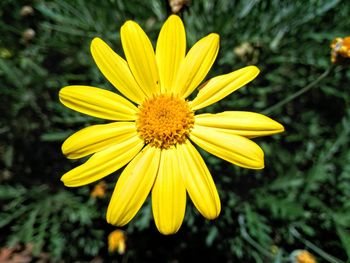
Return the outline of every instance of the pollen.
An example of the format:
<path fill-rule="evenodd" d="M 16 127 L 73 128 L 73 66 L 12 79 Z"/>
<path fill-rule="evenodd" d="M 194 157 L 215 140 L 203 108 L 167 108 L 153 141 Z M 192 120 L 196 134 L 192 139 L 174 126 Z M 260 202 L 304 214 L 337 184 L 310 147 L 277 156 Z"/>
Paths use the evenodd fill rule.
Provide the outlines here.
<path fill-rule="evenodd" d="M 165 94 L 161 94 L 143 102 L 139 107 L 138 117 L 136 121 L 136 126 L 138 134 L 145 142 L 145 143 L 158 148 L 165 149 L 169 148 L 174 145 L 184 143 L 187 139 L 191 129 L 193 128 L 194 122 L 194 114 L 191 110 L 188 103 L 185 100 L 172 95 Z"/>

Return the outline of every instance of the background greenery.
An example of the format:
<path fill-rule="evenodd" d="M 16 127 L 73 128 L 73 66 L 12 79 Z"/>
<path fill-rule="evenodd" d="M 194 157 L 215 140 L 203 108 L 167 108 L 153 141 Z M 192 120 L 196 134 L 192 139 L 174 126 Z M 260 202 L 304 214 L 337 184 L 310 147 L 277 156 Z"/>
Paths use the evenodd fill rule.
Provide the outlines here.
<path fill-rule="evenodd" d="M 66 160 L 60 151 L 60 145 L 69 134 L 100 120 L 81 115 L 63 107 L 58 100 L 58 92 L 61 87 L 72 84 L 84 84 L 113 89 L 95 66 L 89 51 L 90 42 L 96 35 L 108 42 L 119 54 L 123 54 L 118 28 L 128 19 L 137 20 L 155 44 L 162 23 L 171 12 L 167 1 L 110 0 L 106 1 L 60 0 L 51 1 L 35 0 L 21 1 L 1 0 L 0 5 L 0 230 L 0 245 L 4 248 L 18 244 L 31 245 L 29 255 L 32 260 L 63 261 L 168 262 L 201 261 L 210 262 L 287 262 L 292 252 L 297 249 L 306 249 L 315 255 L 319 262 L 350 262 L 350 153 L 349 149 L 350 121 L 349 96 L 350 70 L 345 67 L 337 66 L 321 81 L 305 94 L 277 107 L 272 106 L 302 89 L 331 67 L 329 44 L 334 37 L 350 35 L 350 2 L 343 0 L 277 1 L 244 0 L 240 1 L 221 0 L 209 1 L 192 0 L 181 12 L 187 31 L 188 47 L 209 32 L 218 32 L 221 37 L 221 46 L 218 58 L 208 77 L 229 72 L 249 64 L 256 64 L 262 72 L 253 82 L 206 111 L 213 112 L 228 110 L 248 110 L 267 114 L 285 125 L 286 133 L 256 140 L 265 151 L 266 168 L 260 172 L 238 168 L 203 152 L 219 191 L 223 207 L 220 217 L 214 221 L 207 221 L 194 210 L 192 203 L 188 204 L 184 223 L 178 234 L 171 236 L 161 236 L 154 226 L 149 201 L 130 224 L 123 228 L 127 236 L 127 250 L 125 255 L 109 254 L 107 250 L 107 235 L 116 228 L 105 223 L 105 214 L 108 202 L 119 172 L 107 177 L 108 189 L 105 199 L 96 199 L 89 196 L 93 185 L 74 189 L 65 188 L 59 179 L 61 175 L 79 163 Z M 20 13 L 24 4 L 34 7 L 34 13 L 26 15 Z"/>

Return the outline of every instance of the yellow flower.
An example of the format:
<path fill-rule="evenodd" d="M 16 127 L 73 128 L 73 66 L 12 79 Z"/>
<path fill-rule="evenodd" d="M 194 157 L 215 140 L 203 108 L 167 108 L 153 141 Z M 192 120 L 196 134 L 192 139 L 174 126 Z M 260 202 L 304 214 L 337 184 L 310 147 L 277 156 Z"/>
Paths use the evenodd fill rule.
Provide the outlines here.
<path fill-rule="evenodd" d="M 61 179 L 66 186 L 73 187 L 85 185 L 100 179 L 128 164 L 119 177 L 107 211 L 107 221 L 113 225 L 122 226 L 128 223 L 139 210 L 150 192 L 152 197 L 152 207 L 155 223 L 159 231 L 164 234 L 176 233 L 181 225 L 184 217 L 186 204 L 186 191 L 199 212 L 208 219 L 214 219 L 219 215 L 221 207 L 218 193 L 208 168 L 192 142 L 210 153 L 241 167 L 259 169 L 264 168 L 264 157 L 262 149 L 249 138 L 279 133 L 284 130 L 283 126 L 269 118 L 258 113 L 238 111 L 227 111 L 215 114 L 202 114 L 194 115 L 195 111 L 215 103 L 254 79 L 260 71 L 254 66 L 249 66 L 227 74 L 213 78 L 206 82 L 192 101 L 185 100 L 203 80 L 214 62 L 219 49 L 219 36 L 212 33 L 198 41 L 186 54 L 186 43 L 185 30 L 181 19 L 175 15 L 171 15 L 160 30 L 155 53 L 149 39 L 139 25 L 132 21 L 127 21 L 121 28 L 121 39 L 126 61 L 118 55 L 101 39 L 95 38 L 91 44 L 92 55 L 101 72 L 126 98 L 110 91 L 88 86 L 69 86 L 61 89 L 59 96 L 62 103 L 74 110 L 93 116 L 113 121 L 112 123 L 92 126 L 81 130 L 70 136 L 63 144 L 62 151 L 69 158 L 74 159 L 93 154 L 88 161 L 63 175 Z"/>
<path fill-rule="evenodd" d="M 125 253 L 126 246 L 125 241 L 126 241 L 126 237 L 123 231 L 117 229 L 109 234 L 108 237 L 108 249 L 110 253 L 112 253 L 116 251 L 121 255 Z"/>
<path fill-rule="evenodd" d="M 341 38 L 339 37 L 334 39 L 331 44 L 332 51 L 331 54 L 331 61 L 334 63 L 339 63 L 346 62 L 343 60 L 346 60 L 350 58 L 350 36 L 347 37 L 343 38 Z"/>
<path fill-rule="evenodd" d="M 291 254 L 291 258 L 292 262 L 297 263 L 317 263 L 316 259 L 315 258 L 311 253 L 306 250 L 296 250 Z"/>
<path fill-rule="evenodd" d="M 94 186 L 93 190 L 91 191 L 90 196 L 95 198 L 99 197 L 97 198 L 103 198 L 105 195 L 106 190 L 107 186 L 105 182 L 103 181 L 100 182 Z"/>

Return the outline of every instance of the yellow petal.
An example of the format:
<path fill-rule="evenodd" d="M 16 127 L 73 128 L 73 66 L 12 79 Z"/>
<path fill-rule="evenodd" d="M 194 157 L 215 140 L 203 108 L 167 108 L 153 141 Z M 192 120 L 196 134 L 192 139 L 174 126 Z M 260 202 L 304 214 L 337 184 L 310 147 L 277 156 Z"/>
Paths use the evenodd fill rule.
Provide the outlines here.
<path fill-rule="evenodd" d="M 154 147 L 146 146 L 130 163 L 125 169 L 118 180 L 108 207 L 107 214 L 107 222 L 114 225 L 122 226 L 128 223 L 136 214 L 141 207 L 148 195 L 154 183 L 159 165 L 160 155 L 160 149 Z"/>
<path fill-rule="evenodd" d="M 177 145 L 177 150 L 179 151 L 181 168 L 185 186 L 189 194 L 189 195 L 195 206 L 202 215 L 208 219 L 215 219 L 220 214 L 221 206 L 219 196 L 215 185 L 211 175 L 204 161 L 198 152 L 188 139 L 186 143 Z"/>
<path fill-rule="evenodd" d="M 231 73 L 215 77 L 206 82 L 201 88 L 196 97 L 191 103 L 192 110 L 197 110 L 212 104 L 222 99 L 241 87 L 245 85 L 254 79 L 259 73 L 259 69 L 254 66 L 250 66 L 231 72 Z"/>
<path fill-rule="evenodd" d="M 119 144 L 111 146 L 95 154 L 83 164 L 73 169 L 62 176 L 61 180 L 66 186 L 71 187 L 75 187 L 85 185 L 98 180 L 114 172 L 119 169 L 126 164 L 141 150 L 143 146 L 143 141 L 137 136 L 135 136 Z"/>
<path fill-rule="evenodd" d="M 212 33 L 198 41 L 190 50 L 181 64 L 179 71 L 176 78 L 176 86 L 174 92 L 179 94 L 181 97 L 185 98 L 190 95 L 195 88 L 200 84 L 205 77 L 209 71 L 216 58 L 219 48 L 219 35 Z"/>
<path fill-rule="evenodd" d="M 236 165 L 246 168 L 257 169 L 262 169 L 264 166 L 264 155 L 262 150 L 257 144 L 250 140 L 244 137 L 238 135 L 230 134 L 218 131 L 213 128 L 205 127 L 196 124 L 192 130 L 189 138 L 199 146 L 210 153 Z"/>
<path fill-rule="evenodd" d="M 87 86 L 68 86 L 61 89 L 59 93 L 59 98 L 62 104 L 72 109 L 85 114 L 96 117 L 104 119 L 113 120 L 135 120 L 138 109 L 130 102 L 124 98 L 112 92 L 98 88 Z"/>
<path fill-rule="evenodd" d="M 195 116 L 195 121 L 196 125 L 207 127 L 218 128 L 229 133 L 245 136 L 250 138 L 254 137 L 263 136 L 279 133 L 284 131 L 284 127 L 279 123 L 264 115 L 252 112 L 236 111 L 227 111 L 222 113 L 212 114 L 201 114 Z"/>
<path fill-rule="evenodd" d="M 99 38 L 94 38 L 92 42 L 90 47 L 92 55 L 96 64 L 104 76 L 110 81 L 112 85 L 120 91 L 124 96 L 138 104 L 142 103 L 146 96 L 135 80 L 128 66 L 127 62 L 112 50 L 104 41 Z"/>
<path fill-rule="evenodd" d="M 184 217 L 186 205 L 186 191 L 181 174 L 179 161 L 178 160 L 178 153 L 176 148 L 172 148 L 161 151 L 161 158 L 158 173 L 152 192 L 152 207 L 155 223 L 158 229 L 161 233 L 166 235 L 176 233 L 181 225 Z"/>
<path fill-rule="evenodd" d="M 184 26 L 181 19 L 175 15 L 171 15 L 166 21 L 163 26 L 160 32 L 157 43 L 156 52 L 156 56 L 160 79 L 161 91 L 165 93 L 173 91 L 176 85 L 175 80 L 179 67 L 185 56 L 186 48 L 186 38 Z"/>
<path fill-rule="evenodd" d="M 134 122 L 116 122 L 108 124 L 95 125 L 85 128 L 75 133 L 66 139 L 62 146 L 62 151 L 68 158 L 73 159 L 77 159 L 102 150 L 106 148 L 115 144 L 118 144 L 132 137 L 137 136 L 136 130 Z"/>
<path fill-rule="evenodd" d="M 151 43 L 147 36 L 140 26 L 136 23 L 132 21 L 127 21 L 121 28 L 121 38 L 122 44 L 127 61 L 132 73 L 136 80 L 139 85 L 147 96 L 150 97 L 154 94 L 158 94 L 160 90 L 159 85 L 159 79 L 157 66 L 154 51 Z"/>

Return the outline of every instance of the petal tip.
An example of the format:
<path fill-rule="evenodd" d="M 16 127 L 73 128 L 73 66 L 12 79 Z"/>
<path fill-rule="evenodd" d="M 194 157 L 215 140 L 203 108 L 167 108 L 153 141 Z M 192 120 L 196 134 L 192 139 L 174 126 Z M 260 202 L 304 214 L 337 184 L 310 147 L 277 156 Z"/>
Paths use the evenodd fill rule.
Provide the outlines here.
<path fill-rule="evenodd" d="M 65 176 L 69 173 L 65 173 L 60 179 L 61 182 L 67 187 L 72 187 L 72 185 L 68 183 L 70 182 L 67 180 L 67 176 Z"/>
<path fill-rule="evenodd" d="M 285 128 L 282 124 L 278 123 L 280 126 L 280 131 L 278 132 L 284 132 L 285 130 Z"/>
<path fill-rule="evenodd" d="M 113 216 L 114 213 L 111 211 L 114 210 L 110 208 L 110 205 L 107 209 L 106 218 L 107 223 L 115 226 L 121 226 L 125 225 L 120 223 L 120 218 Z"/>
<path fill-rule="evenodd" d="M 166 22 L 175 23 L 175 24 L 183 26 L 183 22 L 181 18 L 177 15 L 174 14 L 170 15 L 166 21 Z"/>
<path fill-rule="evenodd" d="M 165 235 L 169 235 L 167 236 L 175 234 L 178 232 L 179 228 L 174 229 L 168 228 L 164 228 L 164 229 L 161 227 L 159 227 L 157 226 L 158 231 L 162 234 Z"/>
<path fill-rule="evenodd" d="M 127 28 L 137 26 L 139 26 L 135 21 L 131 20 L 127 20 L 126 23 L 125 21 L 121 28 L 122 31 L 124 27 L 124 29 Z"/>
<path fill-rule="evenodd" d="M 213 39 L 213 41 L 215 41 L 219 42 L 220 38 L 219 34 L 215 33 L 211 33 L 207 36 Z"/>
<path fill-rule="evenodd" d="M 60 89 L 59 91 L 59 95 L 60 97 L 63 96 L 67 95 L 69 92 L 76 88 L 76 86 L 74 85 L 69 85 L 71 86 L 66 86 Z"/>
<path fill-rule="evenodd" d="M 168 232 L 164 232 L 160 231 L 161 234 L 169 236 L 169 235 L 173 235 L 177 233 L 177 231 L 171 232 L 172 231 Z"/>
<path fill-rule="evenodd" d="M 219 217 L 221 211 L 221 207 L 220 202 L 217 207 L 216 207 L 210 211 L 208 211 L 208 213 L 202 215 L 207 219 L 210 220 L 214 220 Z"/>
<path fill-rule="evenodd" d="M 246 169 L 247 168 L 253 169 L 255 170 L 259 170 L 264 169 L 265 165 L 264 158 L 264 152 L 261 147 L 256 144 L 257 147 L 256 150 L 255 154 L 252 153 L 252 157 L 250 165 L 247 165 Z"/>
<path fill-rule="evenodd" d="M 271 119 L 273 122 L 272 124 L 274 128 L 272 129 L 276 132 L 274 133 L 281 133 L 285 131 L 285 130 L 284 126 L 280 123 Z"/>
<path fill-rule="evenodd" d="M 169 21 L 170 19 L 174 19 L 181 20 L 181 19 L 178 15 L 174 14 L 172 14 L 168 17 Z"/>
<path fill-rule="evenodd" d="M 102 44 L 104 44 L 104 42 L 101 38 L 97 37 L 94 37 L 91 42 L 90 45 L 90 51 L 94 57 L 95 49 L 98 49 L 98 46 Z"/>
<path fill-rule="evenodd" d="M 250 70 L 252 74 L 253 76 L 254 74 L 254 78 L 260 73 L 260 69 L 258 67 L 254 65 L 250 65 L 250 66 L 245 67 Z"/>
<path fill-rule="evenodd" d="M 214 220 L 218 218 L 220 214 L 220 210 L 219 212 L 211 215 L 207 215 L 206 218 L 206 219 L 210 220 Z"/>
<path fill-rule="evenodd" d="M 68 147 L 66 141 L 62 144 L 61 149 L 62 152 L 66 157 L 68 153 L 68 148 L 67 150 Z"/>
<path fill-rule="evenodd" d="M 67 94 L 68 88 L 69 87 L 64 87 L 60 89 L 58 95 L 59 99 L 62 104 L 64 104 L 64 100 Z"/>
<path fill-rule="evenodd" d="M 262 161 L 259 161 L 257 165 L 254 169 L 259 170 L 261 170 L 265 168 L 265 166 L 264 159 L 260 160 Z"/>
<path fill-rule="evenodd" d="M 106 216 L 106 221 L 108 224 L 115 225 L 115 221 L 114 223 L 111 217 L 110 218 L 110 213 L 108 210 Z"/>
<path fill-rule="evenodd" d="M 64 148 L 64 145 L 62 145 L 61 150 L 64 156 L 68 159 L 73 160 L 81 158 L 83 156 L 75 155 L 74 154 L 68 147 L 65 146 Z"/>
<path fill-rule="evenodd" d="M 102 39 L 98 37 L 94 37 L 91 42 L 91 46 L 97 44 L 98 42 L 102 42 Z"/>
<path fill-rule="evenodd" d="M 80 184 L 75 181 L 73 176 L 72 175 L 72 171 L 75 169 L 71 170 L 65 173 L 60 179 L 61 182 L 67 187 L 78 187 L 83 185 L 85 184 Z"/>
<path fill-rule="evenodd" d="M 60 89 L 59 92 L 59 96 L 63 95 L 63 94 L 65 91 L 67 87 L 64 87 Z"/>

